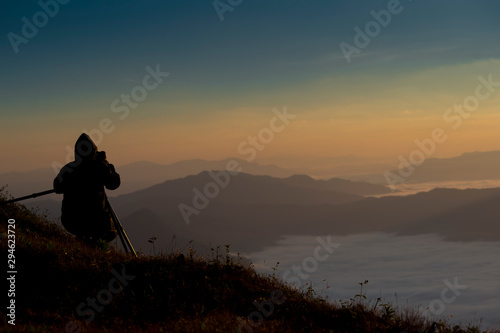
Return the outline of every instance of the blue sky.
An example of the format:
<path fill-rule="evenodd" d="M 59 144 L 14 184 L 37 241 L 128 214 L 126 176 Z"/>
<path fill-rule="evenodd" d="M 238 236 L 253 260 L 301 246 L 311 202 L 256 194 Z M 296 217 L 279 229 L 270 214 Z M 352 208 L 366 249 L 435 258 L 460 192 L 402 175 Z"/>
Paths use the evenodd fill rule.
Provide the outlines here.
<path fill-rule="evenodd" d="M 339 46 L 340 42 L 353 43 L 355 25 L 363 28 L 372 18 L 370 11 L 386 9 L 389 1 L 243 1 L 231 11 L 225 12 L 221 22 L 212 1 L 72 1 L 59 7 L 59 11 L 26 45 L 21 44 L 16 55 L 7 35 L 10 31 L 20 35 L 24 16 L 30 20 L 41 8 L 36 1 L 2 3 L 0 58 L 2 64 L 1 93 L 2 136 L 18 133 L 21 150 L 33 135 L 54 134 L 55 124 L 65 127 L 59 137 L 65 144 L 85 128 L 89 128 L 109 113 L 111 102 L 143 79 L 146 66 L 159 65 L 171 75 L 158 89 L 152 92 L 134 115 L 135 133 L 139 133 L 150 122 L 202 124 L 207 118 L 220 120 L 219 129 L 228 126 L 227 119 L 237 120 L 239 110 L 245 109 L 240 122 L 250 122 L 248 114 L 264 119 L 273 107 L 285 105 L 293 106 L 296 113 L 305 115 L 303 119 L 313 121 L 318 113 L 327 112 L 326 117 L 345 117 L 345 109 L 358 104 L 366 104 L 379 98 L 388 99 L 394 90 L 401 96 L 417 91 L 428 92 L 443 88 L 443 93 L 461 97 L 474 86 L 470 69 L 482 62 L 478 74 L 496 69 L 496 63 L 485 63 L 500 58 L 498 41 L 500 3 L 493 1 L 401 1 L 402 13 L 392 16 L 391 21 L 349 65 L 343 57 Z M 449 68 L 442 81 L 431 78 L 412 85 L 406 78 L 439 68 Z M 186 146 L 186 154 L 171 154 L 172 159 L 212 156 Z M 356 108 L 347 117 L 368 113 L 374 117 L 385 115 L 383 111 Z M 447 84 L 454 67 L 467 67 L 452 84 Z M 125 134 L 108 139 L 111 148 L 115 141 L 124 141 Z M 230 154 L 229 148 L 222 148 L 213 158 Z M 237 140 L 237 135 L 220 140 Z M 44 145 L 53 145 L 57 141 L 51 140 Z M 187 125 L 184 132 L 195 130 Z M 242 127 L 240 132 L 245 133 L 250 129 Z M 335 108 L 331 105 L 341 105 L 346 108 Z M 421 101 L 423 96 L 412 96 Z"/>

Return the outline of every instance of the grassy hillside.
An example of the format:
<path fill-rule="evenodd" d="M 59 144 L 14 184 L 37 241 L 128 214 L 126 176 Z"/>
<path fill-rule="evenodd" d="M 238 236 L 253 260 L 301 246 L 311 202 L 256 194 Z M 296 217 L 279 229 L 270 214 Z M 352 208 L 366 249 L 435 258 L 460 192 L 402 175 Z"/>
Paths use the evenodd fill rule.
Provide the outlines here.
<path fill-rule="evenodd" d="M 315 296 L 312 290 L 297 290 L 286 285 L 275 276 L 263 275 L 223 253 L 209 258 L 198 257 L 193 252 L 165 254 L 154 256 L 141 255 L 134 258 L 103 246 L 91 246 L 81 243 L 58 226 L 48 222 L 41 216 L 29 212 L 21 204 L 0 205 L 0 228 L 2 253 L 7 253 L 7 219 L 15 219 L 16 230 L 16 326 L 9 325 L 2 306 L 2 331 L 13 332 L 252 332 L 480 332 L 474 327 L 452 327 L 443 322 L 437 323 L 428 322 L 410 309 L 396 311 L 388 304 L 368 301 L 359 295 L 343 302 L 332 304 Z"/>

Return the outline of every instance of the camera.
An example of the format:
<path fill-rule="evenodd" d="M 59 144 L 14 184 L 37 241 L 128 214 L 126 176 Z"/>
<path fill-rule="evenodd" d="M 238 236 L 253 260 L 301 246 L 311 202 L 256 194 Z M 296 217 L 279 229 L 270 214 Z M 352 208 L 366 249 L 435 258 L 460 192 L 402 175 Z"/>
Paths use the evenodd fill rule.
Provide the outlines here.
<path fill-rule="evenodd" d="M 106 161 L 106 155 L 105 151 L 98 151 L 96 155 L 96 160 L 101 161 Z"/>

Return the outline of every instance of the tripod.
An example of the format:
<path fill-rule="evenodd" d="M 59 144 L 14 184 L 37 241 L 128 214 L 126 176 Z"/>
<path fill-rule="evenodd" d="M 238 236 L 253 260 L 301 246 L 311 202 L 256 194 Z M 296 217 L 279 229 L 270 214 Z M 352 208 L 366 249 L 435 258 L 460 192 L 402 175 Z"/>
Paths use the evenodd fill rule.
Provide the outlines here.
<path fill-rule="evenodd" d="M 105 199 L 106 201 L 106 206 L 111 216 L 113 222 L 120 238 L 121 243 L 127 254 L 128 252 L 132 253 L 136 258 L 137 256 L 136 252 L 131 243 L 117 216 L 108 199 L 106 195 Z"/>
<path fill-rule="evenodd" d="M 121 241 L 121 243 L 126 253 L 132 253 L 137 258 L 137 254 L 130 241 L 118 218 L 106 195 L 105 197 L 105 204 L 110 214 Z M 34 198 L 48 194 L 55 193 L 54 189 L 49 190 L 32 194 L 27 196 L 17 198 L 6 201 L 0 202 L 0 204 L 8 204 L 27 199 Z"/>

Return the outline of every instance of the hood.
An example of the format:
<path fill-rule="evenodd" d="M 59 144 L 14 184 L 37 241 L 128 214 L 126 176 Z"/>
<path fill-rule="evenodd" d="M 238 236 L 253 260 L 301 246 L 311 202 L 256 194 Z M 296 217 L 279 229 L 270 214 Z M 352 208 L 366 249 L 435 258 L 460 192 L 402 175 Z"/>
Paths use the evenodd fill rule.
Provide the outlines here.
<path fill-rule="evenodd" d="M 82 133 L 75 143 L 75 161 L 79 161 L 87 159 L 95 159 L 98 150 L 97 147 L 90 137 L 85 133 Z"/>

